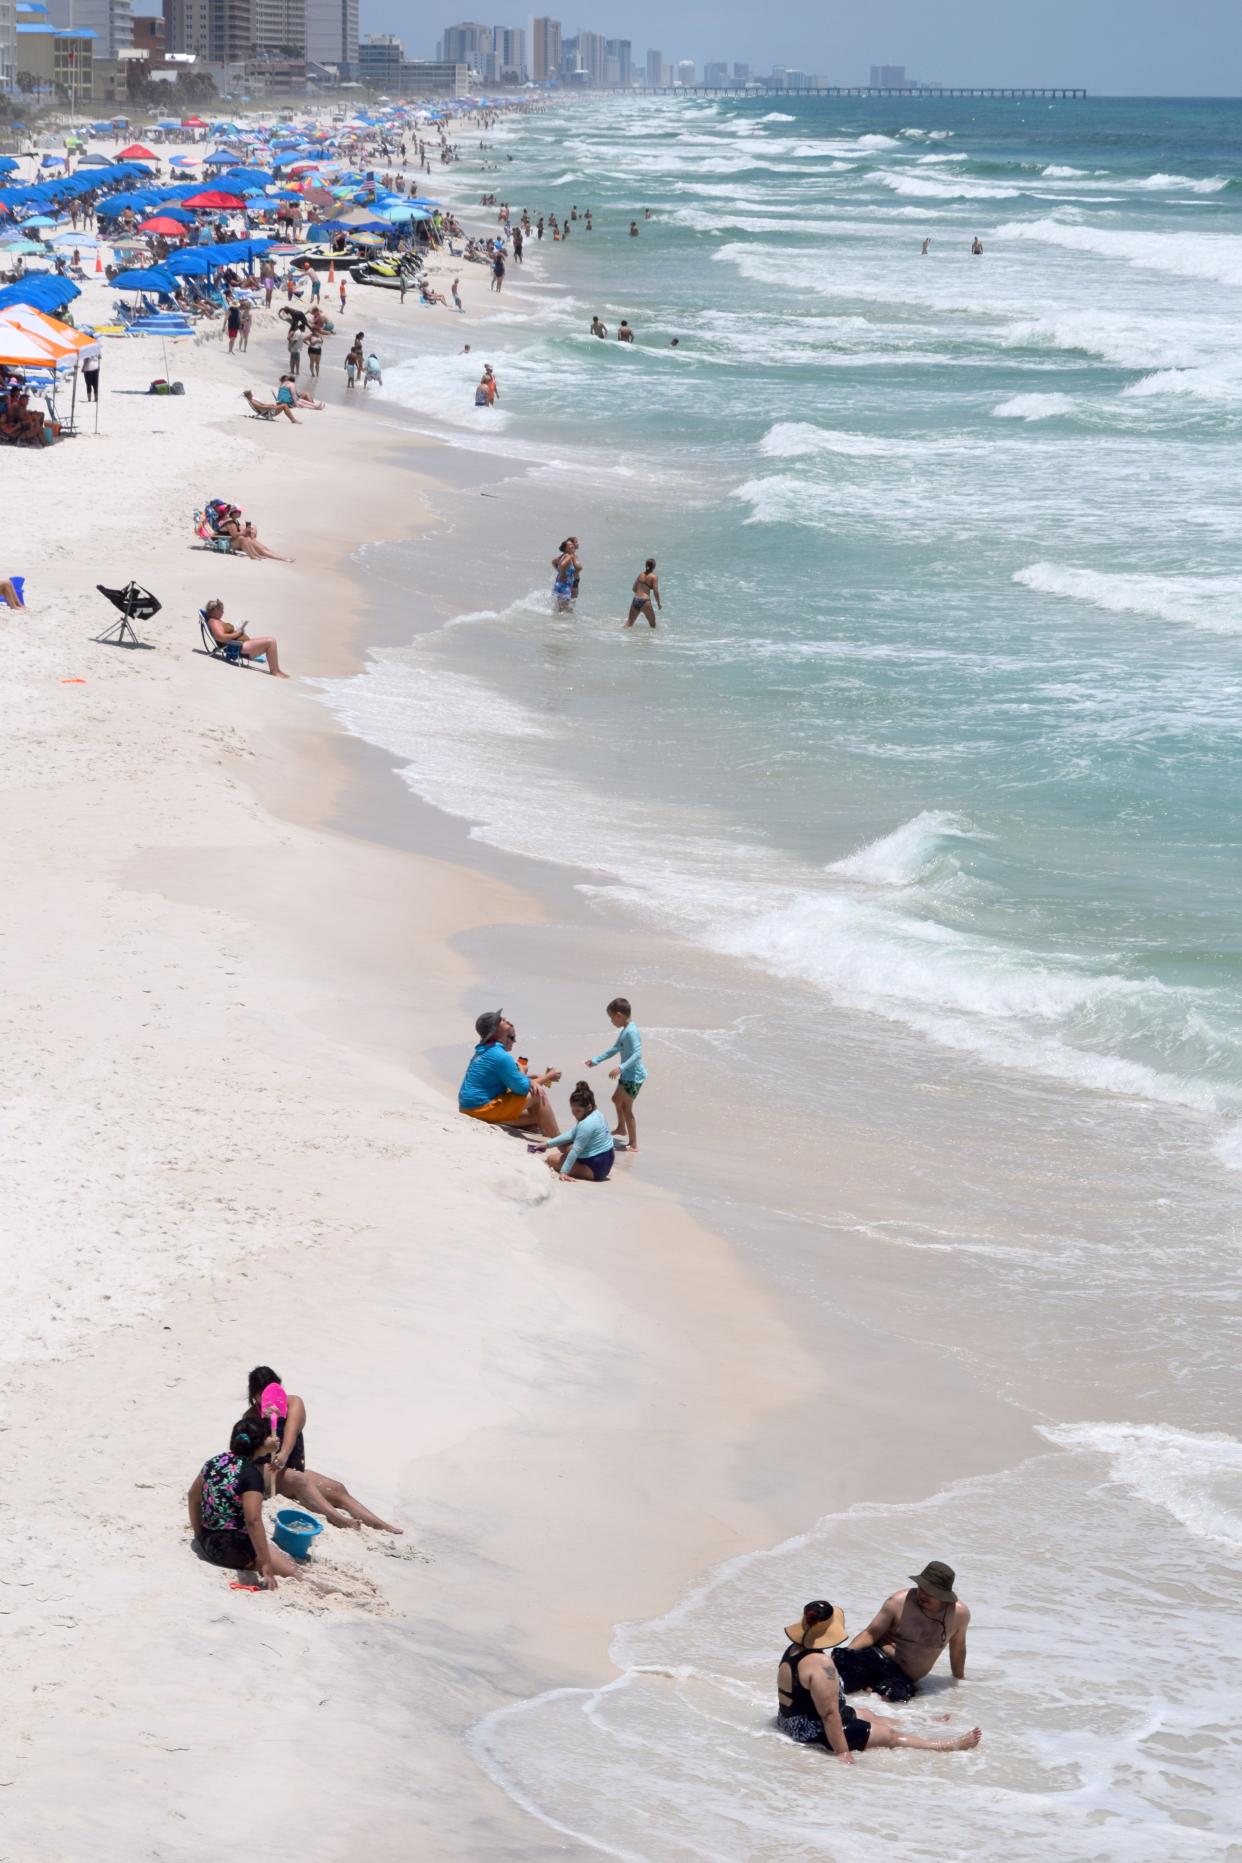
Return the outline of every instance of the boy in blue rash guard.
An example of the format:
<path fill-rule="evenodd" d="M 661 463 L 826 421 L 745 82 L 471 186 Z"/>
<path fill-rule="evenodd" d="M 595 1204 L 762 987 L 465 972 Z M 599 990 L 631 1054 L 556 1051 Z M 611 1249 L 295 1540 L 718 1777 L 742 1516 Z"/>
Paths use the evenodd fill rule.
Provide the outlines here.
<path fill-rule="evenodd" d="M 613 1045 L 589 1061 L 587 1066 L 594 1066 L 614 1056 L 620 1056 L 620 1065 L 609 1074 L 618 1083 L 612 1099 L 617 1116 L 612 1138 L 624 1138 L 630 1151 L 637 1152 L 637 1137 L 634 1102 L 648 1074 L 642 1059 L 642 1040 L 640 1032 L 632 1019 L 631 1005 L 627 999 L 618 996 L 610 1002 L 606 1012 L 614 1027 L 620 1031 Z"/>
<path fill-rule="evenodd" d="M 604 1181 L 610 1175 L 615 1158 L 615 1149 L 605 1116 L 597 1110 L 594 1094 L 585 1081 L 579 1081 L 570 1097 L 570 1106 L 575 1122 L 568 1131 L 550 1138 L 546 1145 L 536 1148 L 548 1152 L 547 1163 L 563 1181 Z"/>

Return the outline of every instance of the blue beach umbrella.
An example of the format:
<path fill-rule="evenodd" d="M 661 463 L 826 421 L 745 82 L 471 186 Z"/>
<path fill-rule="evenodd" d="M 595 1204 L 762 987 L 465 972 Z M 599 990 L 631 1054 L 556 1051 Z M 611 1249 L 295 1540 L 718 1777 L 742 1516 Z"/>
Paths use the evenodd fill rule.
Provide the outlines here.
<path fill-rule="evenodd" d="M 79 288 L 68 279 L 50 274 L 40 274 L 25 278 L 0 290 L 0 310 L 16 305 L 27 304 L 53 315 L 62 310 L 80 294 Z"/>
<path fill-rule="evenodd" d="M 143 291 L 162 295 L 174 294 L 177 288 L 176 279 L 166 267 L 153 267 L 144 269 L 131 269 L 120 272 L 112 281 L 114 288 L 123 291 Z"/>
<path fill-rule="evenodd" d="M 203 249 L 189 249 L 174 253 L 164 262 L 163 269 L 179 277 L 201 276 L 210 273 L 218 262 Z"/>

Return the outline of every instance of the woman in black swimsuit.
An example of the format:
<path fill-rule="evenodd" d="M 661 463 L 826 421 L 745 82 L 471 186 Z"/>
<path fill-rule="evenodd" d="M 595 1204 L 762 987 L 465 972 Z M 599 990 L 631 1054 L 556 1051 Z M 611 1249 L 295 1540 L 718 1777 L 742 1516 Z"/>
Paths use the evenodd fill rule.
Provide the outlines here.
<path fill-rule="evenodd" d="M 827 1652 L 846 1639 L 844 1612 L 823 1599 L 807 1602 L 800 1622 L 785 1627 L 789 1642 L 778 1668 L 778 1727 L 798 1744 L 824 1747 L 845 1763 L 852 1764 L 855 1752 L 884 1747 L 900 1747 L 936 1751 L 962 1751 L 977 1747 L 982 1733 L 977 1727 L 962 1735 L 932 1740 L 903 1732 L 897 1724 L 847 1704 L 841 1680 Z"/>
<path fill-rule="evenodd" d="M 280 1425 L 280 1447 L 273 1460 L 277 1492 L 314 1512 L 323 1514 L 333 1526 L 350 1529 L 363 1525 L 399 1535 L 404 1530 L 386 1522 L 353 1497 L 342 1482 L 307 1469 L 303 1433 L 307 1410 L 301 1397 L 288 1393 L 288 1413 Z M 247 1418 L 259 1419 L 259 1399 L 266 1386 L 282 1382 L 271 1366 L 257 1366 L 249 1373 Z M 261 1453 L 254 1458 L 261 1470 L 265 1469 L 269 1455 Z"/>

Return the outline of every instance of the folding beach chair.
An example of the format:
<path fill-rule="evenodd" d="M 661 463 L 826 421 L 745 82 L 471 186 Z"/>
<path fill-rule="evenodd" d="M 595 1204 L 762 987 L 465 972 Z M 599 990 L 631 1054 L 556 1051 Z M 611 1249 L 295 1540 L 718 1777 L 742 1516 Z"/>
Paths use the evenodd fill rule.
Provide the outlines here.
<path fill-rule="evenodd" d="M 148 591 L 132 581 L 122 589 L 113 589 L 97 584 L 98 591 L 120 611 L 120 619 L 94 638 L 99 644 L 112 644 L 134 648 L 152 649 L 153 644 L 138 637 L 132 624 L 135 619 L 148 621 L 161 610 L 162 604 Z"/>
<path fill-rule="evenodd" d="M 231 553 L 231 545 L 229 538 L 219 536 L 215 533 L 208 518 L 203 510 L 195 510 L 193 520 L 195 536 L 206 549 Z"/>
<path fill-rule="evenodd" d="M 207 622 L 205 608 L 198 610 L 200 631 L 206 655 L 243 668 L 253 668 L 266 661 L 266 655 L 247 657 L 241 652 L 241 642 L 220 643 L 212 634 Z"/>

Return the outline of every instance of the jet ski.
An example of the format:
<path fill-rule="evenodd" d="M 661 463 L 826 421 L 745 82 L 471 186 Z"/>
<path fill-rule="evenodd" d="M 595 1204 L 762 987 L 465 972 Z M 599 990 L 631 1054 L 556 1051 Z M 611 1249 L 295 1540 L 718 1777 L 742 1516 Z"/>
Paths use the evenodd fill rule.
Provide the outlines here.
<path fill-rule="evenodd" d="M 352 277 L 357 283 L 395 289 L 414 287 L 423 263 L 421 257 L 412 253 L 363 260 L 352 267 Z"/>

